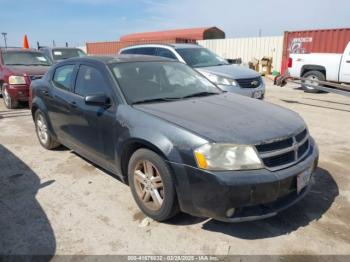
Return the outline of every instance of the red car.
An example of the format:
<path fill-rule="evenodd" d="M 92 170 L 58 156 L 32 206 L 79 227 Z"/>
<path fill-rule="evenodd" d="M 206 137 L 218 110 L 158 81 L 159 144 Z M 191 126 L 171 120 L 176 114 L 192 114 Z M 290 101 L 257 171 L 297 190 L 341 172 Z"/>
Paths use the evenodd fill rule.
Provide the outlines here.
<path fill-rule="evenodd" d="M 20 101 L 28 102 L 29 97 L 29 88 L 31 81 L 41 78 L 48 70 L 52 63 L 50 59 L 41 52 L 33 49 L 7 48 L 0 48 L 0 90 L 4 100 L 6 107 L 10 109 L 17 108 Z"/>

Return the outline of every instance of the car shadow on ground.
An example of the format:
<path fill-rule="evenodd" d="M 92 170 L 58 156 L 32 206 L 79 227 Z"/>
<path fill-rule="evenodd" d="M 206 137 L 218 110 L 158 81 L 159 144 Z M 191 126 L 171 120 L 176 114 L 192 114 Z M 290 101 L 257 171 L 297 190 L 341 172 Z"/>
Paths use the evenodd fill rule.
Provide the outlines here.
<path fill-rule="evenodd" d="M 317 168 L 314 178 L 314 183 L 308 195 L 294 206 L 282 212 L 276 216 L 268 219 L 253 222 L 235 223 L 225 223 L 213 220 L 209 220 L 202 225 L 202 229 L 216 232 L 220 232 L 234 237 L 251 240 L 256 239 L 270 238 L 291 233 L 302 227 L 308 226 L 311 222 L 316 221 L 321 218 L 324 213 L 330 208 L 335 199 L 339 194 L 338 186 L 332 176 L 327 170 L 321 168 Z"/>
<path fill-rule="evenodd" d="M 54 182 L 53 180 L 42 183 L 39 178 L 28 166 L 9 150 L 0 144 L 0 240 L 0 255 L 45 255 L 46 259 L 50 259 L 56 251 L 56 242 L 53 230 L 51 226 L 48 218 L 36 198 L 37 192 L 43 188 L 49 186 Z"/>

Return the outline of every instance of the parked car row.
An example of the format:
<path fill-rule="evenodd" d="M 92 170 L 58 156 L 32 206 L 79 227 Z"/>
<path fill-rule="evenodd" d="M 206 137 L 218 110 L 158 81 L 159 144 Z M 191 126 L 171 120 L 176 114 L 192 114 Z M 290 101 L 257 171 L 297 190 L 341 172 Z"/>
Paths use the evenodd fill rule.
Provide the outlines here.
<path fill-rule="evenodd" d="M 48 70 L 52 64 L 67 58 L 86 56 L 86 55 L 82 50 L 75 48 L 40 48 L 39 50 L 33 49 L 9 48 L 0 48 L 0 94 L 2 94 L 6 107 L 10 109 L 18 108 L 18 102 L 27 102 L 29 98 L 29 88 L 30 84 L 33 80 L 40 79 Z"/>
<path fill-rule="evenodd" d="M 53 149 L 62 144 L 94 163 L 113 173 L 127 183 L 138 206 L 146 215 L 158 221 L 167 220 L 181 211 L 197 216 L 208 217 L 230 222 L 248 221 L 270 217 L 294 204 L 305 196 L 311 187 L 312 177 L 318 161 L 318 149 L 304 121 L 294 112 L 266 102 L 236 95 L 221 89 L 212 82 L 234 85 L 231 71 L 225 76 L 216 66 L 228 71 L 230 66 L 202 50 L 195 51 L 203 54 L 198 55 L 185 54 L 188 50 L 177 49 L 187 64 L 196 65 L 195 70 L 181 61 L 158 56 L 122 55 L 115 57 L 94 57 L 74 58 L 62 61 L 50 67 L 44 77 L 31 83 L 32 101 L 31 110 L 39 141 L 44 148 Z M 200 73 L 204 65 L 211 66 L 204 75 Z M 216 79 L 208 80 L 205 75 L 216 75 Z"/>
<path fill-rule="evenodd" d="M 120 54 L 132 54 L 151 55 L 173 59 L 189 65 L 217 85 L 220 89 L 246 96 L 263 100 L 265 92 L 265 85 L 261 76 L 255 71 L 236 65 L 229 64 L 226 60 L 214 54 L 207 49 L 195 44 L 164 44 L 162 45 L 141 45 L 129 47 L 121 50 Z M 75 48 L 59 48 L 39 47 L 39 50 L 29 49 L 0 49 L 0 90 L 4 97 L 5 105 L 9 108 L 16 108 L 21 101 L 28 101 L 29 86 L 32 80 L 40 79 L 52 64 L 73 57 L 82 57 L 87 55 L 82 50 Z"/>

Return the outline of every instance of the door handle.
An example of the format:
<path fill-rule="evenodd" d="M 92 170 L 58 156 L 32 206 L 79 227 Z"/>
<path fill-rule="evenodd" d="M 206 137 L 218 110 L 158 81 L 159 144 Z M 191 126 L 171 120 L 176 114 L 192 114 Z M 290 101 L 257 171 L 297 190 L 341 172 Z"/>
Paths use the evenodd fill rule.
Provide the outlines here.
<path fill-rule="evenodd" d="M 350 60 L 346 60 L 346 63 L 350 63 Z"/>
<path fill-rule="evenodd" d="M 77 108 L 76 102 L 74 101 L 73 100 L 70 104 L 70 107 L 75 108 Z"/>
<path fill-rule="evenodd" d="M 45 90 L 41 92 L 43 93 L 44 96 L 49 96 L 49 92 Z"/>

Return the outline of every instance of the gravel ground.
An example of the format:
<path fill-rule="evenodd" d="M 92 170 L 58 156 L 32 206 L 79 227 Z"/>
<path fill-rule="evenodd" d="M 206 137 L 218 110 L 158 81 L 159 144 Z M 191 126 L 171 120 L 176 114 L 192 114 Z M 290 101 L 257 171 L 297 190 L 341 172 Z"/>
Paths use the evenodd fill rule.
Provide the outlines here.
<path fill-rule="evenodd" d="M 267 80 L 266 101 L 289 108 L 299 113 L 305 120 L 320 149 L 320 160 L 313 188 L 309 195 L 295 206 L 273 218 L 249 223 L 229 224 L 181 214 L 167 223 L 159 223 L 148 219 L 139 211 L 133 200 L 128 187 L 118 180 L 66 148 L 61 148 L 55 151 L 47 151 L 40 146 L 35 135 L 33 123 L 28 109 L 6 110 L 1 99 L 0 106 L 0 254 L 213 254 L 217 255 L 236 254 L 266 254 L 270 255 L 301 254 L 350 254 L 350 153 L 350 101 L 348 97 L 331 94 L 307 94 L 290 85 L 284 88 L 275 87 Z"/>

